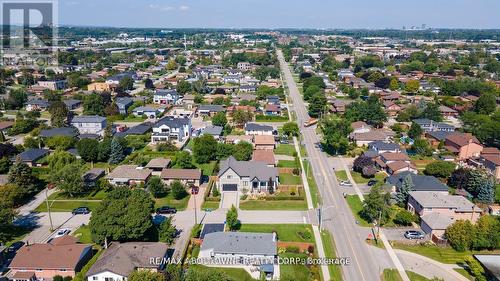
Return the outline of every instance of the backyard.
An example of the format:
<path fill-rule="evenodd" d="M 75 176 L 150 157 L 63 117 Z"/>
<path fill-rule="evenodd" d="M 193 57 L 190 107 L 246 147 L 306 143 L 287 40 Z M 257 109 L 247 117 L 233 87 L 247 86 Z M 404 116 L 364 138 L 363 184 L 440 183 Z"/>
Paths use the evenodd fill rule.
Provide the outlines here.
<path fill-rule="evenodd" d="M 277 155 L 281 155 L 294 156 L 294 155 L 296 152 L 293 144 L 278 144 L 278 146 L 274 149 L 274 153 Z"/>

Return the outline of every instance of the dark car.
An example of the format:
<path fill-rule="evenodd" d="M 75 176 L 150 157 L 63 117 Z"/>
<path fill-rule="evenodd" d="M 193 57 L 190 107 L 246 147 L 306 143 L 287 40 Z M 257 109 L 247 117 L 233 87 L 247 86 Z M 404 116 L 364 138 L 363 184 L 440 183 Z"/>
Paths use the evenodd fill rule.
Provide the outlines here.
<path fill-rule="evenodd" d="M 372 186 L 376 184 L 378 181 L 373 179 L 371 180 L 367 183 L 368 186 Z"/>
<path fill-rule="evenodd" d="M 191 194 L 195 195 L 199 193 L 199 187 L 195 186 L 192 186 L 191 189 Z"/>
<path fill-rule="evenodd" d="M 88 214 L 90 213 L 90 209 L 86 207 L 77 207 L 79 208 L 75 208 L 72 212 L 73 215 L 84 214 Z"/>
<path fill-rule="evenodd" d="M 16 250 L 18 250 L 23 246 L 24 246 L 25 243 L 21 241 L 17 241 L 17 242 L 12 243 L 10 247 L 9 246 L 7 251 L 10 253 L 14 253 L 18 251 Z"/>
<path fill-rule="evenodd" d="M 177 212 L 176 208 L 171 207 L 167 206 L 163 206 L 156 209 L 156 211 L 157 214 L 175 214 Z"/>

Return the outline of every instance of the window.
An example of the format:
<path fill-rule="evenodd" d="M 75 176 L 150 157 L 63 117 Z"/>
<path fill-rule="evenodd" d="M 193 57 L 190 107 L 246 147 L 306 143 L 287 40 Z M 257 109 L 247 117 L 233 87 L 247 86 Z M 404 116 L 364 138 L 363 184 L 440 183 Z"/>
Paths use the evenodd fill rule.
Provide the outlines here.
<path fill-rule="evenodd" d="M 104 280 L 105 281 L 113 281 L 113 278 L 109 277 L 105 277 Z"/>
<path fill-rule="evenodd" d="M 97 276 L 93 276 L 92 280 L 98 280 L 98 277 Z"/>
<path fill-rule="evenodd" d="M 227 175 L 227 179 L 232 179 L 232 175 Z"/>
<path fill-rule="evenodd" d="M 248 181 L 243 181 L 243 186 L 248 186 Z"/>
<path fill-rule="evenodd" d="M 64 272 L 68 271 L 65 269 L 59 269 L 59 271 Z"/>

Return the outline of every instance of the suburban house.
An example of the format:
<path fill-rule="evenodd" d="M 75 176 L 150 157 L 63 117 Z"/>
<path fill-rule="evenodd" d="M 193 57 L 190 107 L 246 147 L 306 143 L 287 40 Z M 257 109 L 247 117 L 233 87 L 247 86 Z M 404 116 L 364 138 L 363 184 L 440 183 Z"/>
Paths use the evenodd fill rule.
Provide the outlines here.
<path fill-rule="evenodd" d="M 23 246 L 17 252 L 9 266 L 12 280 L 41 280 L 50 279 L 57 275 L 64 276 L 74 277 L 90 259 L 92 255 L 92 245 L 80 244 L 76 242 L 77 239 L 72 236 L 66 235 L 61 237 L 52 239 L 49 243 L 37 243 Z"/>
<path fill-rule="evenodd" d="M 37 84 L 42 87 L 49 89 L 53 91 L 62 90 L 66 88 L 67 87 L 67 83 L 66 80 L 53 80 L 51 81 L 38 81 Z"/>
<path fill-rule="evenodd" d="M 93 265 L 89 269 L 86 274 L 87 281 L 126 281 L 128 276 L 135 270 L 147 270 L 155 272 L 159 272 L 164 269 L 165 263 L 160 261 L 167 256 L 167 252 L 168 248 L 167 244 L 158 242 L 129 242 L 123 243 L 113 242 L 101 255 Z M 151 262 L 152 259 L 157 262 Z"/>
<path fill-rule="evenodd" d="M 439 146 L 442 142 L 444 145 L 444 142 L 447 136 L 454 133 L 453 131 L 428 131 L 430 132 L 426 132 L 425 135 L 426 139 L 430 142 L 431 146 L 435 147 L 435 148 Z"/>
<path fill-rule="evenodd" d="M 236 144 L 242 141 L 253 143 L 254 136 L 252 135 L 227 135 L 225 138 L 225 143 L 232 144 Z"/>
<path fill-rule="evenodd" d="M 255 135 L 254 138 L 254 149 L 257 150 L 273 150 L 275 147 L 275 139 L 273 135 Z"/>
<path fill-rule="evenodd" d="M 270 167 L 274 167 L 276 165 L 276 161 L 274 153 L 274 151 L 269 149 L 260 149 L 258 150 L 254 150 L 252 156 L 252 161 L 264 162 L 265 163 Z"/>
<path fill-rule="evenodd" d="M 235 191 L 242 192 L 243 189 L 247 189 L 250 193 L 268 192 L 270 188 L 275 191 L 279 183 L 279 172 L 277 168 L 268 166 L 266 162 L 244 161 L 237 161 L 234 157 L 230 156 L 228 159 L 221 161 L 218 177 L 217 188 L 223 192 L 233 192 Z"/>
<path fill-rule="evenodd" d="M 221 140 L 223 134 L 223 130 L 224 128 L 220 126 L 216 126 L 210 125 L 202 129 L 201 130 L 200 135 L 210 135 L 215 138 L 213 139 L 220 140 Z"/>
<path fill-rule="evenodd" d="M 449 107 L 442 105 L 440 105 L 439 108 L 440 113 L 444 116 L 447 117 L 457 117 L 459 112 Z"/>
<path fill-rule="evenodd" d="M 39 136 L 45 138 L 47 138 L 55 136 L 65 136 L 75 138 L 78 134 L 78 130 L 72 127 L 59 127 L 61 128 L 57 128 L 47 129 L 41 130 Z"/>
<path fill-rule="evenodd" d="M 161 142 L 165 142 L 171 140 L 176 140 L 182 142 L 191 136 L 191 120 L 187 118 L 180 118 L 164 117 L 157 122 L 152 128 L 153 132 L 151 136 L 151 142 L 154 143 Z"/>
<path fill-rule="evenodd" d="M 395 174 L 387 177 L 385 181 L 387 185 L 389 185 L 393 192 L 398 191 L 401 187 L 403 182 L 407 176 L 411 177 L 413 185 L 412 191 L 418 191 L 439 192 L 444 194 L 448 194 L 448 187 L 442 183 L 436 178 L 432 176 L 419 175 L 409 172 L 400 172 L 402 173 Z"/>
<path fill-rule="evenodd" d="M 354 132 L 349 135 L 349 138 L 356 143 L 357 146 L 365 146 L 369 144 L 370 143 L 377 141 L 387 141 L 389 140 L 389 136 L 384 132 L 380 130 L 375 130 L 371 131 L 358 133 L 354 133 Z"/>
<path fill-rule="evenodd" d="M 164 183 L 169 185 L 175 181 L 179 181 L 185 185 L 190 185 L 199 186 L 201 182 L 202 175 L 202 171 L 199 169 L 163 169 L 160 176 Z"/>
<path fill-rule="evenodd" d="M 245 135 L 269 135 L 269 136 L 273 135 L 273 132 L 274 130 L 272 126 L 258 124 L 256 123 L 246 123 L 244 127 L 245 133 Z"/>
<path fill-rule="evenodd" d="M 434 121 L 429 119 L 415 119 L 412 121 L 419 125 L 424 132 L 440 131 L 444 131 L 451 132 L 455 131 L 455 127 L 445 123 L 439 122 Z"/>
<path fill-rule="evenodd" d="M 414 191 L 410 193 L 407 206 L 408 210 L 419 215 L 422 221 L 421 226 L 426 233 L 439 238 L 443 237 L 447 227 L 457 220 L 468 220 L 475 223 L 482 213 L 482 210 L 464 197 L 459 195 L 451 195 L 438 192 L 430 192 Z"/>
<path fill-rule="evenodd" d="M 50 153 L 50 150 L 46 149 L 31 149 L 24 151 L 16 156 L 16 157 L 12 159 L 14 163 L 16 161 L 21 161 L 21 162 L 26 164 L 31 167 L 33 167 L 37 166 L 37 161 L 44 157 Z"/>
<path fill-rule="evenodd" d="M 63 100 L 63 102 L 66 106 L 68 110 L 73 110 L 81 106 L 82 105 L 82 101 L 74 99 L 66 99 L 68 100 Z"/>
<path fill-rule="evenodd" d="M 386 100 L 388 101 L 384 101 L 383 104 L 385 112 L 387 112 L 389 116 L 396 116 L 401 110 L 401 106 L 400 106 L 392 101 Z"/>
<path fill-rule="evenodd" d="M 157 104 L 162 104 L 167 105 L 176 104 L 180 97 L 179 93 L 174 89 L 156 89 L 153 98 L 153 102 Z"/>
<path fill-rule="evenodd" d="M 37 99 L 33 99 L 31 100 L 26 102 L 26 111 L 42 111 L 47 110 L 50 105 L 48 101 L 47 100 Z"/>
<path fill-rule="evenodd" d="M 351 127 L 353 130 L 352 134 L 353 133 L 355 134 L 358 133 L 365 133 L 370 132 L 373 128 L 363 121 L 357 121 L 351 123 Z"/>
<path fill-rule="evenodd" d="M 106 79 L 106 83 L 110 85 L 119 85 L 120 82 L 126 77 L 128 77 L 132 79 L 132 80 L 136 80 L 137 79 L 137 75 L 133 72 L 123 72 L 110 77 Z"/>
<path fill-rule="evenodd" d="M 103 92 L 107 92 L 111 91 L 110 85 L 106 83 L 102 82 L 95 82 L 88 85 L 87 84 L 87 89 L 88 91 Z"/>
<path fill-rule="evenodd" d="M 220 112 L 224 112 L 227 110 L 221 105 L 200 105 L 197 109 L 198 114 L 204 116 L 213 116 L 217 113 Z"/>
<path fill-rule="evenodd" d="M 157 108 L 155 108 L 147 106 L 140 106 L 133 109 L 132 112 L 134 116 L 139 117 L 145 116 L 149 119 L 155 119 L 160 112 Z"/>
<path fill-rule="evenodd" d="M 401 148 L 399 144 L 391 142 L 378 141 L 374 141 L 374 142 L 369 143 L 368 148 L 375 151 L 378 155 L 379 154 L 390 152 L 393 153 L 397 153 L 406 152 Z"/>
<path fill-rule="evenodd" d="M 166 169 L 169 165 L 171 161 L 170 159 L 166 158 L 158 157 L 160 158 L 155 158 L 150 160 L 145 167 L 145 168 L 152 170 L 152 175 L 160 176 L 161 173 L 163 169 Z"/>
<path fill-rule="evenodd" d="M 381 154 L 375 160 L 376 165 L 382 169 L 386 170 L 388 174 L 394 174 L 406 171 L 411 171 L 409 172 L 417 173 L 417 169 L 411 162 L 407 154 L 399 152 L 395 153 L 391 152 L 386 152 Z"/>
<path fill-rule="evenodd" d="M 495 178 L 497 181 L 500 180 L 500 151 L 496 148 L 487 147 L 485 148 L 484 148 L 477 162 L 479 162 L 481 166 L 488 170 Z"/>
<path fill-rule="evenodd" d="M 201 245 L 198 257 L 208 259 L 230 259 L 232 263 L 240 264 L 243 266 L 255 266 L 260 268 L 257 270 L 257 275 L 264 273 L 268 279 L 275 279 L 274 272 L 279 271 L 273 267 L 278 267 L 279 265 L 275 264 L 275 259 L 277 255 L 277 238 L 275 233 L 261 233 L 239 232 L 213 232 L 204 235 L 203 241 Z M 254 261 L 250 265 L 247 261 Z"/>
<path fill-rule="evenodd" d="M 449 135 L 445 138 L 444 144 L 446 149 L 456 154 L 459 160 L 463 160 L 471 158 L 479 157 L 480 154 L 483 148 L 479 141 L 476 137 L 469 133 L 464 133 L 456 132 Z"/>
<path fill-rule="evenodd" d="M 113 171 L 106 176 L 109 182 L 114 185 L 133 185 L 146 183 L 152 173 L 151 169 L 145 168 L 141 168 L 136 165 L 121 165 L 116 167 Z"/>
<path fill-rule="evenodd" d="M 94 168 L 89 170 L 82 175 L 83 182 L 86 187 L 92 187 L 96 185 L 98 180 L 104 176 L 105 174 L 105 170 L 100 168 Z"/>
<path fill-rule="evenodd" d="M 127 111 L 129 107 L 133 104 L 133 100 L 129 97 L 120 97 L 116 99 L 115 102 L 118 108 L 119 112 L 119 114 L 125 115 L 128 113 Z"/>
<path fill-rule="evenodd" d="M 80 134 L 93 134 L 102 136 L 104 133 L 104 129 L 106 128 L 107 122 L 106 118 L 101 116 L 93 115 L 95 116 L 75 116 L 71 121 L 71 125 L 78 130 Z"/>
<path fill-rule="evenodd" d="M 266 104 L 264 110 L 264 114 L 270 116 L 281 116 L 281 111 L 282 113 L 280 106 L 279 106 L 275 104 Z"/>

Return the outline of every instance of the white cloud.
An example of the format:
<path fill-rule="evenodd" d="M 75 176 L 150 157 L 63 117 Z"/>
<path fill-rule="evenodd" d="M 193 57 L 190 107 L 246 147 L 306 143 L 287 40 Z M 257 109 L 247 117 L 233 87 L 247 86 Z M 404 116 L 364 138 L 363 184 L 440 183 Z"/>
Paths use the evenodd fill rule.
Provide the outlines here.
<path fill-rule="evenodd" d="M 148 6 L 150 9 L 164 11 L 170 11 L 174 9 L 174 7 L 168 6 L 164 6 L 156 4 L 149 4 Z"/>
<path fill-rule="evenodd" d="M 188 9 L 191 7 L 184 5 L 183 5 L 179 7 L 179 10 L 184 11 L 190 10 Z"/>

